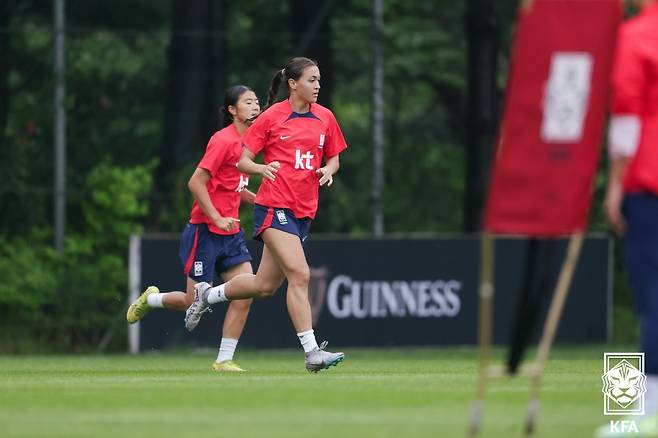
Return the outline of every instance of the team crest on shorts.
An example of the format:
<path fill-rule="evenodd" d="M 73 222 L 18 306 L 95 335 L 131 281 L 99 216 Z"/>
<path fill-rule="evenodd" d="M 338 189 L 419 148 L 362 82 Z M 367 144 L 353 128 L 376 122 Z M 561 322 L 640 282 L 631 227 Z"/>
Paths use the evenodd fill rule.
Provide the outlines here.
<path fill-rule="evenodd" d="M 194 264 L 194 274 L 195 276 L 199 276 L 203 275 L 203 262 L 201 261 L 195 261 Z"/>
<path fill-rule="evenodd" d="M 287 218 L 284 211 L 282 210 L 277 210 L 275 211 L 277 218 L 277 219 L 281 225 L 284 225 L 288 223 Z"/>

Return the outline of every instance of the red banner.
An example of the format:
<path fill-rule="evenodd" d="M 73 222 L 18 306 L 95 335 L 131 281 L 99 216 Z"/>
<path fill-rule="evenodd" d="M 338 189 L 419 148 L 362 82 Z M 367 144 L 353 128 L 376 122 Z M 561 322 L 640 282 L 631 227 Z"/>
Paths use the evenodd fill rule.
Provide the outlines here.
<path fill-rule="evenodd" d="M 610 76 L 617 29 L 621 19 L 621 5 L 619 0 L 534 0 L 520 10 L 505 101 L 505 105 L 491 177 L 484 223 L 485 230 L 496 233 L 554 237 L 585 230 L 591 202 L 594 176 L 598 161 L 609 90 Z"/>

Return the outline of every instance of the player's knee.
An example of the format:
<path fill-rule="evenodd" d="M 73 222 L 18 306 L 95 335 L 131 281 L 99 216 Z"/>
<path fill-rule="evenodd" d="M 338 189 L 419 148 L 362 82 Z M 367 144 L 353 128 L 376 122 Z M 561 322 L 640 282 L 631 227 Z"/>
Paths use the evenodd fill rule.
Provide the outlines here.
<path fill-rule="evenodd" d="M 288 284 L 296 286 L 307 286 L 310 280 L 310 270 L 308 265 L 302 265 L 288 271 Z"/>
<path fill-rule="evenodd" d="M 279 285 L 274 282 L 270 281 L 263 281 L 258 284 L 257 290 L 259 298 L 270 298 L 275 294 L 278 289 Z"/>

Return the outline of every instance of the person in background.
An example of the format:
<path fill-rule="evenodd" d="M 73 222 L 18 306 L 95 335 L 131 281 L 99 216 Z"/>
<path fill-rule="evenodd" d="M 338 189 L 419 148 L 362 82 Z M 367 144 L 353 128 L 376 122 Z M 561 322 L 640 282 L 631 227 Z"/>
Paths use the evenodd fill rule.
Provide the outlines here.
<path fill-rule="evenodd" d="M 606 215 L 614 231 L 623 237 L 623 255 L 633 291 L 641 328 L 641 348 L 645 355 L 646 392 L 645 397 L 645 421 L 639 425 L 641 436 L 658 436 L 658 84 L 658 0 L 640 0 L 635 2 L 640 10 L 639 14 L 623 23 L 620 28 L 613 71 L 611 119 L 609 129 L 609 162 L 608 183 L 604 206 Z"/>
<path fill-rule="evenodd" d="M 210 139 L 202 159 L 188 182 L 188 187 L 194 198 L 189 221 L 181 235 L 179 256 L 187 279 L 186 293 L 175 291 L 161 294 L 156 286 L 149 286 L 136 301 L 131 304 L 127 312 L 127 319 L 132 325 L 142 319 L 147 312 L 154 308 L 165 308 L 184 312 L 194 300 L 196 283 L 212 283 L 216 274 L 226 281 L 238 275 L 253 273 L 251 262 L 252 258 L 247 248 L 244 231 L 239 226 L 238 212 L 241 201 L 254 204 L 255 195 L 247 189 L 248 177 L 236 168 L 241 155 L 241 137 L 260 112 L 259 102 L 253 90 L 245 85 L 234 85 L 226 90 L 223 107 L 221 108 L 223 129 L 215 133 Z M 218 356 L 212 368 L 219 372 L 239 372 L 244 370 L 232 360 L 249 312 L 251 300 L 234 301 L 229 305 L 224 321 Z"/>
<path fill-rule="evenodd" d="M 343 360 L 345 354 L 325 351 L 326 342 L 318 345 L 314 332 L 308 294 L 310 272 L 303 246 L 309 234 L 311 223 L 317 212 L 320 186 L 333 184 L 333 175 L 339 170 L 339 154 L 348 147 L 332 111 L 316 103 L 320 88 L 320 71 L 315 61 L 300 56 L 290 60 L 284 68 L 275 74 L 268 95 L 267 108 L 246 133 L 243 139 L 244 148 L 239 166 L 240 170 L 250 174 L 260 174 L 264 177 L 256 197 L 254 211 L 254 237 L 264 243 L 263 255 L 256 275 L 241 275 L 215 288 L 200 282 L 196 287 L 196 298 L 186 313 L 186 326 L 189 331 L 194 329 L 205 311 L 214 303 L 273 295 L 286 278 L 288 283 L 286 298 L 289 314 L 305 354 L 305 366 L 308 371 L 315 372 L 336 365 Z M 281 84 L 286 84 L 289 94 L 286 100 L 270 105 L 275 99 Z M 262 152 L 265 164 L 257 164 L 253 159 Z"/>

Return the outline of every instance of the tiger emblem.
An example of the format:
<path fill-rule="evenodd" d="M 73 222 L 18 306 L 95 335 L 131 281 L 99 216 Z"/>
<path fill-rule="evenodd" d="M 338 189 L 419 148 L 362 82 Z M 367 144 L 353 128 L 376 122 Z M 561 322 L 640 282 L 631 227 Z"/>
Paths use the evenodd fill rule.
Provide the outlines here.
<path fill-rule="evenodd" d="M 603 391 L 605 395 L 624 409 L 626 409 L 646 392 L 646 376 L 630 363 L 626 359 L 622 360 L 605 374 L 602 377 L 604 385 Z"/>

